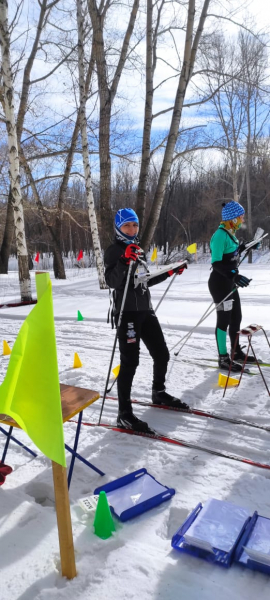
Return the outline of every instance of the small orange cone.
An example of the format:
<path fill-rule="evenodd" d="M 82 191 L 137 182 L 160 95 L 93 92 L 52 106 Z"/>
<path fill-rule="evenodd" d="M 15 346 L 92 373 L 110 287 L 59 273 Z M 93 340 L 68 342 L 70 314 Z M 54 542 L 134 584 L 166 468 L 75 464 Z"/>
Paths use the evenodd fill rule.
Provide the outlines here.
<path fill-rule="evenodd" d="M 78 353 L 75 352 L 74 355 L 74 361 L 73 368 L 79 368 L 83 366 L 83 365 L 79 357 Z"/>
<path fill-rule="evenodd" d="M 8 343 L 4 340 L 3 341 L 3 354 L 4 356 L 12 354 L 11 353 L 11 349 Z"/>
<path fill-rule="evenodd" d="M 238 386 L 239 382 L 239 380 L 235 378 L 230 377 L 228 378 L 227 376 L 220 373 L 219 372 L 218 385 L 220 387 L 225 388 L 227 380 L 228 379 L 227 387 L 233 387 Z"/>

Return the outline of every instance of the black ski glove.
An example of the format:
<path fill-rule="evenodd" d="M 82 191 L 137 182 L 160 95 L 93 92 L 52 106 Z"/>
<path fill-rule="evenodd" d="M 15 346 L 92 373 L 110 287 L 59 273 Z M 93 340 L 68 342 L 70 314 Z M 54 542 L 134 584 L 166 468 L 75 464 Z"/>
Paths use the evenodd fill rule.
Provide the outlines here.
<path fill-rule="evenodd" d="M 246 249 L 246 247 L 249 242 L 245 243 L 243 242 L 239 245 L 238 250 L 239 254 L 243 253 Z M 261 245 L 261 244 L 259 241 L 258 243 L 253 246 L 252 246 L 251 250 L 257 250 Z"/>
<path fill-rule="evenodd" d="M 246 247 L 246 243 L 243 242 L 239 245 L 238 250 L 239 254 L 241 254 L 245 251 Z"/>
<path fill-rule="evenodd" d="M 240 287 L 247 287 L 251 281 L 251 279 L 249 279 L 246 277 L 240 274 L 236 274 L 234 278 L 234 282 Z"/>

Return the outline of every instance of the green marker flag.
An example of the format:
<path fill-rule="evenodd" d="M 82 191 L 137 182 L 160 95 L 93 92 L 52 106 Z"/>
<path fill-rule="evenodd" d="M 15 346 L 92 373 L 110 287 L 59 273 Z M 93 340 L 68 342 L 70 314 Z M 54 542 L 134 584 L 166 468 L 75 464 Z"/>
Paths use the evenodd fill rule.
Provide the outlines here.
<path fill-rule="evenodd" d="M 40 299 L 38 294 L 38 302 L 24 321 L 13 347 L 5 379 L 0 387 L 0 412 L 8 415 L 13 418 L 28 435 L 35 444 L 47 457 L 65 467 L 66 466 L 61 403 L 53 312 L 52 287 L 49 277 L 45 273 L 36 276 L 40 279 Z"/>

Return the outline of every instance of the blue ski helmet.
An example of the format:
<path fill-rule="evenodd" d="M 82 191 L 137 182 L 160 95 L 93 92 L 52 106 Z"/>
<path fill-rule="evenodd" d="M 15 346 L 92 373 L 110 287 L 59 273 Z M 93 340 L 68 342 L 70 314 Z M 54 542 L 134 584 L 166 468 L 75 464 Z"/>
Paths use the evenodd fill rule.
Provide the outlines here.
<path fill-rule="evenodd" d="M 135 222 L 139 224 L 139 220 L 137 215 L 133 209 L 131 208 L 125 208 L 123 209 L 119 209 L 116 214 L 115 217 L 115 226 L 119 229 L 120 229 L 122 225 L 128 222 Z"/>
<path fill-rule="evenodd" d="M 133 209 L 129 208 L 125 208 L 123 209 L 119 209 L 115 217 L 115 229 L 116 239 L 117 239 L 127 244 L 138 241 L 137 235 L 133 236 L 129 236 L 121 231 L 121 226 L 128 222 L 136 222 L 139 226 L 139 220 L 137 215 Z"/>
<path fill-rule="evenodd" d="M 245 213 L 245 209 L 243 207 L 240 203 L 233 201 L 231 201 L 226 204 L 223 204 L 222 213 L 222 218 L 225 222 L 226 221 L 232 220 L 244 214 Z"/>

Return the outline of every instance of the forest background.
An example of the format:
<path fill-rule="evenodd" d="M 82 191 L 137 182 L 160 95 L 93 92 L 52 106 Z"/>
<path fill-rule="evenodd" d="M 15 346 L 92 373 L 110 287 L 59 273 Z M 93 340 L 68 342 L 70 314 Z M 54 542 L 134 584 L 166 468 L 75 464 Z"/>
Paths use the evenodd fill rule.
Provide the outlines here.
<path fill-rule="evenodd" d="M 209 240 L 219 221 L 222 202 L 233 199 L 242 203 L 246 210 L 246 239 L 250 239 L 259 225 L 270 233 L 269 36 L 267 27 L 268 9 L 255 20 L 253 2 L 202 0 L 129 0 L 122 2 L 115 0 L 62 0 L 14 1 L 0 0 L 0 45 L 1 49 L 0 114 L 0 273 L 7 273 L 10 254 L 17 255 L 22 300 L 31 299 L 29 267 L 36 252 L 53 254 L 55 278 L 66 278 L 63 257 L 72 252 L 76 256 L 81 249 L 91 257 L 98 270 L 100 287 L 105 287 L 103 268 L 103 251 L 113 238 L 113 214 L 119 207 L 132 206 L 139 215 L 142 246 L 147 250 L 151 244 L 163 249 L 168 258 L 174 248 L 197 242 L 206 250 Z"/>

